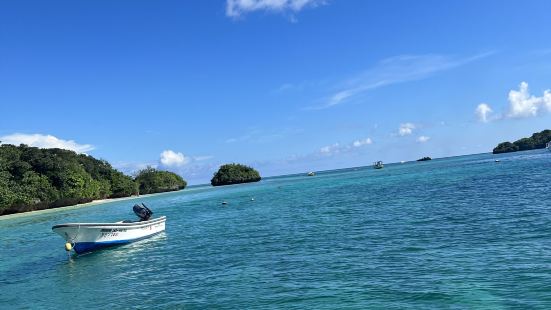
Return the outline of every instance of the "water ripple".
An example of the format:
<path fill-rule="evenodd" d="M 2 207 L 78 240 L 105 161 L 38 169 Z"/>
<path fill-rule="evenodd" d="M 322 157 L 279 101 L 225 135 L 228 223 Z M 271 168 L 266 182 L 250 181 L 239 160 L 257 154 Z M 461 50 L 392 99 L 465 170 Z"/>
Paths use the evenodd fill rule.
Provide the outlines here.
<path fill-rule="evenodd" d="M 383 308 L 387 309 L 460 308 L 502 309 L 517 308 L 547 309 L 551 307 L 551 243 L 549 173 L 551 153 L 542 151 L 497 155 L 486 154 L 437 160 L 429 162 L 389 165 L 379 171 L 367 167 L 318 173 L 315 177 L 295 176 L 267 179 L 259 183 L 215 188 L 205 187 L 143 199 L 158 214 L 167 215 L 167 232 L 130 245 L 103 250 L 69 260 L 62 249 L 63 241 L 49 230 L 53 224 L 68 221 L 112 221 L 131 217 L 130 204 L 121 202 L 0 220 L 1 261 L 0 266 L 0 306 L 55 309 L 62 305 L 67 308 L 151 308 L 288 309 Z"/>

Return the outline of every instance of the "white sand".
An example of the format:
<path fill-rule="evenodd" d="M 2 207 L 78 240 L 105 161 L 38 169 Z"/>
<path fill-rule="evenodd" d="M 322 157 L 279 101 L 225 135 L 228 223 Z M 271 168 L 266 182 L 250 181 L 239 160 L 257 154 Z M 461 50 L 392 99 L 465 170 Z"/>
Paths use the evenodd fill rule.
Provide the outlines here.
<path fill-rule="evenodd" d="M 64 210 L 77 209 L 85 207 L 107 203 L 111 202 L 129 200 L 137 199 L 159 195 L 163 194 L 174 193 L 174 191 L 170 192 L 167 192 L 151 194 L 136 196 L 117 198 L 103 199 L 94 200 L 91 202 L 62 207 L 31 211 L 0 216 L 0 221 L 6 219 L 11 219 L 24 216 L 40 214 Z"/>

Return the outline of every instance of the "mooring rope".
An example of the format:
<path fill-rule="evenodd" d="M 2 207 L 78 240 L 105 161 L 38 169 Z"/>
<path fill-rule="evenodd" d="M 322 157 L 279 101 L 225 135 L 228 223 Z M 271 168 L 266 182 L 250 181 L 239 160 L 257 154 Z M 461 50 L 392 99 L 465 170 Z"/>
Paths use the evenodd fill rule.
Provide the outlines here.
<path fill-rule="evenodd" d="M 71 245 L 74 249 L 74 246 L 76 242 L 75 242 L 77 238 L 80 231 L 81 226 L 79 222 L 78 228 L 77 231 L 77 232 L 74 237 L 69 240 L 71 244 Z"/>

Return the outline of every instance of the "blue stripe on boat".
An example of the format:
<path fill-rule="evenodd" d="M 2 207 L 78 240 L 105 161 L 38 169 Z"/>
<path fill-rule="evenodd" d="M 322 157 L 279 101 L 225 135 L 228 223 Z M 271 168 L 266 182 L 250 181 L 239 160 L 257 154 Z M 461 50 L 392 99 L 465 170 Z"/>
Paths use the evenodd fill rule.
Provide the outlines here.
<path fill-rule="evenodd" d="M 77 254 L 81 254 L 93 251 L 99 249 L 107 247 L 125 244 L 145 239 L 151 237 L 164 231 L 165 230 L 149 235 L 135 239 L 123 240 L 118 240 L 99 242 L 79 242 L 75 243 L 74 248 L 73 248 Z"/>

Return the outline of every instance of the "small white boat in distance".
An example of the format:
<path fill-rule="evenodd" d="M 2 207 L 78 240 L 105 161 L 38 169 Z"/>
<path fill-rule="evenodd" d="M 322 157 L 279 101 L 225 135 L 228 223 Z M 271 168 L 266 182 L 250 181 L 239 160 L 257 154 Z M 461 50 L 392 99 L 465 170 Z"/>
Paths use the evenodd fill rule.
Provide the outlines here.
<path fill-rule="evenodd" d="M 308 172 L 307 175 L 310 176 L 315 176 L 315 172 Z"/>
<path fill-rule="evenodd" d="M 89 252 L 98 249 L 111 246 L 124 244 L 144 239 L 159 233 L 165 230 L 166 217 L 164 216 L 150 220 L 150 216 L 154 213 L 143 204 L 141 205 L 135 205 L 133 209 L 140 219 L 137 221 L 121 221 L 113 223 L 70 223 L 55 225 L 51 229 L 66 240 L 65 249 L 69 251 L 73 250 L 78 254 Z"/>
<path fill-rule="evenodd" d="M 377 169 L 381 169 L 385 166 L 384 165 L 382 161 L 378 161 L 373 164 L 373 168 Z"/>
<path fill-rule="evenodd" d="M 551 151 L 551 141 L 550 140 L 547 144 L 546 142 L 546 149 L 550 151 Z"/>

